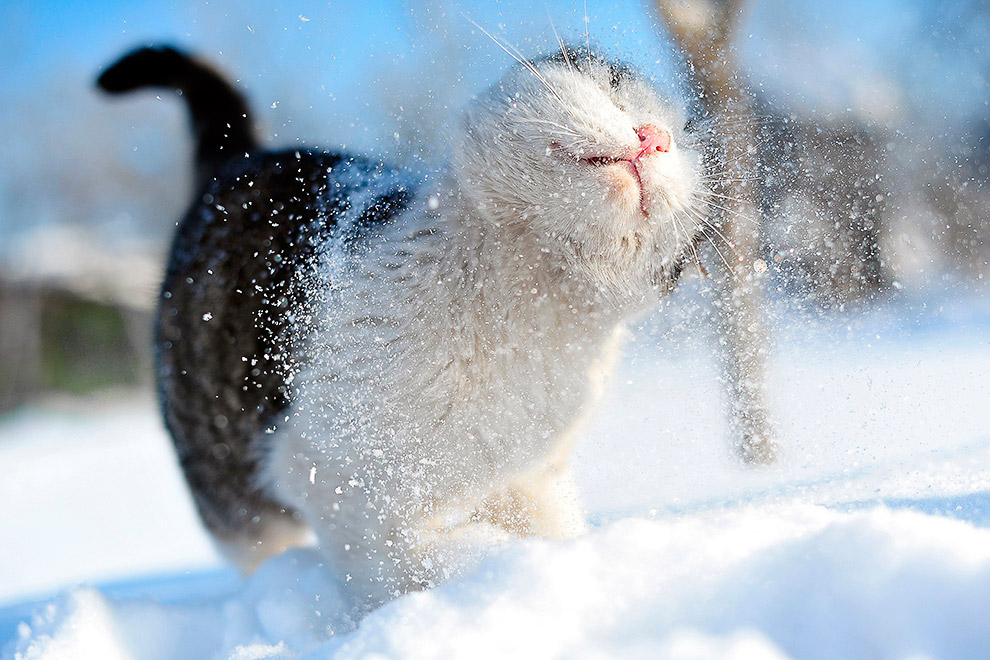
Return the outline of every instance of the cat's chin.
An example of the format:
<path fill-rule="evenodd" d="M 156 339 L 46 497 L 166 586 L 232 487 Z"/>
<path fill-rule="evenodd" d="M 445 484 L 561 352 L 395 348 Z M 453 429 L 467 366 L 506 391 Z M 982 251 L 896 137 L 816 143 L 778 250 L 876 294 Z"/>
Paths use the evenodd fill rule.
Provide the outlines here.
<path fill-rule="evenodd" d="M 635 164 L 626 160 L 621 160 L 599 169 L 595 176 L 606 192 L 608 201 L 613 205 L 615 217 L 624 218 L 635 226 L 640 224 L 649 217 L 652 210 L 652 203 L 655 193 L 645 188 L 640 174 Z"/>

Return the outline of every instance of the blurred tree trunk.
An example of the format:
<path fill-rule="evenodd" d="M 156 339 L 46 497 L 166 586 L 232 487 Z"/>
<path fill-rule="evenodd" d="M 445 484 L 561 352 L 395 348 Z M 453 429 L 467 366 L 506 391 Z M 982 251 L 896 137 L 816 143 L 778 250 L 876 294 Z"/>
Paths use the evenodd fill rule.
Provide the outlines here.
<path fill-rule="evenodd" d="M 720 249 L 728 263 L 720 263 L 716 271 L 718 298 L 715 302 L 722 368 L 729 395 L 734 443 L 743 459 L 755 463 L 768 463 L 774 461 L 776 450 L 765 398 L 764 378 L 767 349 L 765 304 L 760 274 L 767 266 L 759 258 L 759 215 L 754 178 L 757 174 L 757 126 L 752 97 L 744 85 L 733 51 L 734 30 L 739 21 L 745 0 L 656 0 L 658 11 L 687 61 L 702 106 L 714 123 L 714 168 L 723 174 L 716 178 L 715 214 L 729 247 Z"/>

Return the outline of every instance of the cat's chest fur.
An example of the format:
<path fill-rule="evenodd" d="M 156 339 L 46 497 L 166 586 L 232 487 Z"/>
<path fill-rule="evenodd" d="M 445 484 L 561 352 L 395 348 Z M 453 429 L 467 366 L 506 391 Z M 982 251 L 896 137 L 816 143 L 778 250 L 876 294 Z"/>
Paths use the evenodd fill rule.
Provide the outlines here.
<path fill-rule="evenodd" d="M 470 499 L 470 484 L 498 481 L 550 462 L 561 444 L 572 440 L 564 430 L 591 408 L 620 334 L 616 316 L 595 308 L 594 295 L 570 279 L 566 270 L 549 267 L 539 247 L 498 231 L 477 232 L 477 223 L 456 213 L 462 200 L 444 196 L 442 183 L 419 195 L 399 214 L 355 239 L 353 216 L 360 213 L 360 203 L 341 217 L 316 254 L 310 276 L 299 285 L 310 290 L 304 310 L 295 314 L 292 387 L 295 394 L 270 456 L 270 475 L 284 474 L 288 463 L 302 459 L 316 473 L 346 474 L 356 463 L 364 472 L 377 461 L 387 461 L 390 470 L 421 470 L 420 485 L 432 500 L 453 494 Z M 387 179 L 367 185 L 370 199 L 387 183 Z M 330 173 L 328 190 L 333 190 L 335 173 Z"/>

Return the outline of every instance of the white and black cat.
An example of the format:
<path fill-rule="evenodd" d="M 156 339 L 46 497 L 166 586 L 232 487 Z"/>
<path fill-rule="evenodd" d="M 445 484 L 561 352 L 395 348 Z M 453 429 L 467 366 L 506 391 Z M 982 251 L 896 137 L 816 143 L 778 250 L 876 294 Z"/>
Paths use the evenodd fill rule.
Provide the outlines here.
<path fill-rule="evenodd" d="M 105 90 L 118 93 L 149 86 L 176 89 L 189 105 L 198 143 L 199 191 L 177 230 L 158 306 L 156 344 L 158 382 L 164 416 L 203 519 L 227 550 L 247 566 L 300 541 L 310 528 L 358 607 L 368 608 L 443 578 L 463 546 L 505 535 L 572 536 L 585 527 L 567 462 L 573 433 L 598 398 L 626 320 L 652 307 L 670 290 L 700 234 L 707 193 L 700 149 L 685 134 L 681 115 L 630 68 L 572 49 L 515 67 L 467 108 L 451 140 L 448 166 L 416 178 L 356 155 L 306 150 L 267 152 L 256 147 L 243 99 L 211 70 L 172 48 L 139 49 L 114 64 L 98 81 Z"/>

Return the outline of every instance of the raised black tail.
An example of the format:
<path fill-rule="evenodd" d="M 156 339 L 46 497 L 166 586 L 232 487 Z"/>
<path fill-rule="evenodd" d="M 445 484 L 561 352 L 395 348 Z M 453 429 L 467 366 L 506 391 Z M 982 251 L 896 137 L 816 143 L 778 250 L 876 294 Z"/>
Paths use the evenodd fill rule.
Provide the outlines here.
<path fill-rule="evenodd" d="M 168 46 L 153 46 L 138 49 L 124 56 L 99 76 L 97 83 L 102 89 L 110 93 L 119 94 L 146 87 L 155 87 L 171 89 L 179 92 L 188 104 L 197 143 L 196 154 L 200 181 L 212 177 L 219 166 L 233 157 L 242 157 L 256 148 L 247 107 L 244 98 L 216 72 L 188 55 Z"/>

